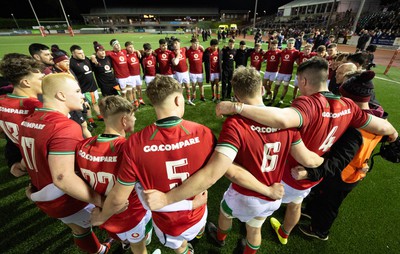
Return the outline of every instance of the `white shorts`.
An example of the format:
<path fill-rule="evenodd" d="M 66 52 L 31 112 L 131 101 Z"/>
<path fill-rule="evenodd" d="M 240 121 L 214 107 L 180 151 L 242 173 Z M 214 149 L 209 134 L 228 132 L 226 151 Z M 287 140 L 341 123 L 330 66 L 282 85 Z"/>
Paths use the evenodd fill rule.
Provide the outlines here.
<path fill-rule="evenodd" d="M 190 82 L 189 76 L 188 72 L 177 72 L 174 74 L 174 78 L 181 84 L 189 84 Z"/>
<path fill-rule="evenodd" d="M 220 77 L 219 73 L 211 73 L 210 76 L 210 81 L 213 81 L 217 79 L 218 79 L 219 81 Z"/>
<path fill-rule="evenodd" d="M 191 83 L 195 84 L 196 83 L 202 83 L 203 81 L 203 74 L 199 74 L 189 73 L 189 75 Z"/>
<path fill-rule="evenodd" d="M 149 83 L 154 80 L 155 76 L 145 76 L 145 80 L 146 84 L 150 84 Z"/>
<path fill-rule="evenodd" d="M 130 76 L 128 79 L 127 86 L 135 87 L 137 86 L 141 86 L 142 84 L 142 80 L 140 76 L 141 75 L 136 75 L 134 76 Z"/>
<path fill-rule="evenodd" d="M 294 87 L 298 87 L 298 79 L 296 74 L 294 82 Z"/>
<path fill-rule="evenodd" d="M 91 227 L 90 220 L 92 210 L 96 207 L 92 204 L 88 204 L 88 205 L 79 211 L 74 214 L 71 215 L 63 218 L 58 218 L 65 224 L 74 224 L 82 227 L 83 228 L 89 228 Z"/>
<path fill-rule="evenodd" d="M 276 80 L 279 81 L 284 81 L 289 83 L 292 77 L 292 75 L 290 74 L 284 74 L 278 73 Z"/>
<path fill-rule="evenodd" d="M 142 219 L 138 224 L 137 226 L 128 231 L 121 233 L 116 234 L 120 239 L 120 240 L 124 241 L 126 240 L 130 242 L 131 243 L 137 243 L 141 241 L 146 235 L 146 225 L 148 224 L 152 217 L 151 216 L 151 211 L 148 210 L 145 215 Z"/>
<path fill-rule="evenodd" d="M 232 188 L 231 184 L 228 189 L 224 194 L 223 199 L 221 202 L 221 209 L 226 214 L 230 215 L 227 210 L 231 210 L 231 214 L 233 217 L 238 219 L 242 222 L 247 222 L 256 217 L 266 218 L 279 208 L 281 204 L 281 200 L 269 201 L 262 199 L 256 197 L 243 195 Z"/>
<path fill-rule="evenodd" d="M 283 183 L 285 193 L 282 199 L 282 203 L 290 203 L 301 204 L 304 198 L 310 193 L 311 189 L 311 188 L 303 190 L 294 189 L 294 188 L 288 185 L 282 181 L 282 185 Z"/>
<path fill-rule="evenodd" d="M 167 77 L 174 78 L 174 75 L 170 74 L 172 75 L 167 75 L 159 74 L 162 76 Z"/>
<path fill-rule="evenodd" d="M 124 90 L 126 89 L 127 84 L 129 81 L 129 77 L 125 78 L 116 78 L 117 83 L 119 84 L 121 89 Z"/>
<path fill-rule="evenodd" d="M 184 240 L 190 241 L 195 238 L 205 225 L 206 224 L 208 212 L 207 207 L 203 216 L 200 221 L 193 226 L 182 233 L 181 235 L 177 236 L 173 236 L 165 234 L 161 231 L 153 221 L 154 230 L 161 243 L 166 246 L 170 248 L 175 250 L 181 246 Z"/>
<path fill-rule="evenodd" d="M 276 78 L 278 73 L 276 72 L 265 72 L 264 75 L 264 80 L 276 81 L 275 80 Z"/>

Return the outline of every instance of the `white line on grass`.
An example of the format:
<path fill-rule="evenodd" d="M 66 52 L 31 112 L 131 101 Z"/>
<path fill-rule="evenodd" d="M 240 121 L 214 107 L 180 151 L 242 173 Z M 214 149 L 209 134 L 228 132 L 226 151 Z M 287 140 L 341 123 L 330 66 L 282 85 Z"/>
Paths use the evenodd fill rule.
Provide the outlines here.
<path fill-rule="evenodd" d="M 386 81 L 398 84 L 400 84 L 400 82 L 388 79 L 380 77 L 378 77 L 376 76 L 375 78 Z"/>

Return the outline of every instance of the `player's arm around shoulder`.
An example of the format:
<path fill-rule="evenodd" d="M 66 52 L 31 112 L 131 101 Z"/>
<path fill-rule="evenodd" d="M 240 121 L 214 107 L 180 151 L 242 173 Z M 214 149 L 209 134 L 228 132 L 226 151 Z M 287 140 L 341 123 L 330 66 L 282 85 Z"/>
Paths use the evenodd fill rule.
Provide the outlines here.
<path fill-rule="evenodd" d="M 385 135 L 389 136 L 389 143 L 390 141 L 394 141 L 398 138 L 398 133 L 391 123 L 385 119 L 380 118 L 372 115 L 370 115 L 370 121 L 366 123 L 367 124 L 361 127 L 361 128 L 369 132 L 380 135 L 384 136 Z"/>
<path fill-rule="evenodd" d="M 102 206 L 102 199 L 101 195 L 97 193 L 92 189 L 76 174 L 74 170 L 75 160 L 75 154 L 73 153 L 71 154 L 65 154 L 61 155 L 53 154 L 49 154 L 48 158 L 48 162 L 52 177 L 53 182 L 57 187 L 70 196 L 82 201 L 95 204 L 97 206 Z"/>
<path fill-rule="evenodd" d="M 291 146 L 290 154 L 292 155 L 295 160 L 305 167 L 314 168 L 318 167 L 319 166 L 323 163 L 324 159 L 315 153 L 309 150 L 301 140 L 298 141 L 300 142 L 297 142 Z"/>
<path fill-rule="evenodd" d="M 261 107 L 243 104 L 243 103 L 222 102 L 216 105 L 216 112 L 217 116 L 235 114 L 239 114 L 247 118 L 255 121 L 262 124 L 275 128 L 281 128 L 283 129 L 299 127 L 301 124 L 301 117 L 298 111 L 291 107 L 287 108 L 265 107 Z"/>

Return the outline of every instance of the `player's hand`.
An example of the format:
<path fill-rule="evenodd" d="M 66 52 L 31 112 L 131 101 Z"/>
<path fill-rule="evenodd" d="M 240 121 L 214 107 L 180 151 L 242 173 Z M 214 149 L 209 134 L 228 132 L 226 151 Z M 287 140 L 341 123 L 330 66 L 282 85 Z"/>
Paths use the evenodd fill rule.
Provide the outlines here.
<path fill-rule="evenodd" d="M 106 220 L 103 219 L 101 215 L 101 208 L 97 207 L 96 207 L 92 210 L 90 220 L 92 225 L 94 226 L 98 226 L 103 224 Z"/>
<path fill-rule="evenodd" d="M 27 174 L 27 171 L 23 164 L 19 162 L 14 163 L 11 167 L 10 172 L 10 173 L 16 177 L 19 177 L 24 175 Z"/>
<path fill-rule="evenodd" d="M 282 198 L 284 195 L 284 189 L 283 184 L 279 183 L 274 183 L 274 184 L 268 187 L 270 192 L 268 196 L 269 197 L 272 199 L 279 200 L 277 199 L 282 199 Z"/>
<path fill-rule="evenodd" d="M 226 101 L 222 101 L 216 105 L 216 113 L 217 117 L 219 117 L 225 115 L 230 115 L 235 113 L 234 103 Z"/>
<path fill-rule="evenodd" d="M 98 65 L 99 64 L 97 60 L 95 55 L 91 55 L 90 58 L 91 62 L 96 65 Z"/>
<path fill-rule="evenodd" d="M 207 190 L 203 192 L 195 196 L 195 197 L 192 201 L 192 210 L 198 208 L 207 203 L 208 197 L 208 192 Z"/>
<path fill-rule="evenodd" d="M 25 193 L 29 200 L 33 200 L 31 198 L 32 193 L 34 192 L 32 187 L 31 183 L 29 183 L 25 190 Z"/>
<path fill-rule="evenodd" d="M 160 209 L 169 204 L 168 203 L 167 198 L 165 193 L 159 191 L 154 189 L 149 189 L 151 190 L 145 190 L 143 191 L 144 197 L 144 201 L 145 201 L 147 205 L 152 211 Z"/>
<path fill-rule="evenodd" d="M 365 173 L 365 174 L 369 171 L 369 167 L 367 164 L 366 166 L 360 169 L 357 170 L 361 173 Z"/>
<path fill-rule="evenodd" d="M 304 167 L 302 166 L 297 166 L 291 169 L 291 173 L 292 177 L 296 180 L 303 180 L 308 178 L 308 174 Z"/>
<path fill-rule="evenodd" d="M 83 104 L 86 109 L 89 110 L 91 109 L 89 102 L 85 101 Z"/>

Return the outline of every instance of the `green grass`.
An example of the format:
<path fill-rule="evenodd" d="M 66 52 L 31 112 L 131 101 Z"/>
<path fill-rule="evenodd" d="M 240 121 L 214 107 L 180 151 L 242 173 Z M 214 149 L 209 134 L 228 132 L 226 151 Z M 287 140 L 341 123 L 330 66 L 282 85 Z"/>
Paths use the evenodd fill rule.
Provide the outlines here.
<path fill-rule="evenodd" d="M 378 157 L 373 170 L 348 197 L 342 206 L 341 213 L 332 228 L 329 241 L 325 242 L 309 239 L 302 236 L 298 229 L 294 230 L 286 246 L 280 245 L 277 241 L 268 222 L 262 228 L 263 240 L 259 253 L 400 253 L 399 229 L 400 219 L 398 213 L 400 206 L 400 186 L 399 165 L 389 163 Z M 9 173 L 1 154 L 0 163 L 0 233 L 1 237 L 0 244 L 1 253 L 80 253 L 74 245 L 69 230 L 58 221 L 47 217 L 37 209 L 34 204 L 26 199 L 23 188 L 29 183 L 28 177 L 14 178 Z M 28 53 L 27 49 L 29 44 L 33 42 L 38 42 L 50 45 L 56 43 L 62 48 L 67 50 L 71 44 L 80 44 L 88 55 L 93 52 L 92 41 L 97 40 L 107 48 L 110 39 L 117 38 L 122 43 L 128 40 L 133 40 L 137 49 L 145 42 L 150 42 L 154 48 L 158 48 L 158 39 L 166 36 L 139 34 L 117 34 L 115 35 L 80 35 L 75 37 L 63 36 L 51 36 L 44 38 L 37 36 L 11 37 L 0 37 L 0 56 L 12 52 Z M 398 97 L 400 93 L 400 84 L 382 80 L 377 78 L 384 78 L 400 82 L 400 75 L 397 69 L 393 68 L 387 76 L 382 75 L 385 67 L 379 66 L 375 69 L 378 77 L 374 80 L 378 100 L 390 114 L 389 119 L 397 129 L 400 129 L 400 117 L 398 111 Z M 209 127 L 218 135 L 223 121 L 216 118 L 214 112 L 215 104 L 210 101 L 204 103 L 199 103 L 194 107 L 186 107 L 185 119 L 199 122 Z M 224 248 L 219 249 L 208 243 L 207 237 L 203 237 L 200 241 L 195 244 L 196 253 L 232 253 L 243 231 L 238 221 L 234 221 L 234 225 Z M 209 191 L 209 221 L 217 222 L 220 200 L 229 183 L 226 179 L 221 179 Z M 145 106 L 138 111 L 136 115 L 137 119 L 135 131 L 140 130 L 155 121 L 155 114 L 151 106 Z M 150 251 L 160 247 L 157 239 L 153 236 L 153 243 L 148 247 Z M 280 208 L 274 215 L 282 221 L 284 208 Z M 184 45 L 189 45 L 190 36 L 180 36 Z M 4 155 L 4 141 L 0 141 L 0 153 Z M 100 121 L 96 133 L 102 132 L 103 125 Z M 163 253 L 174 253 L 170 250 L 162 248 Z M 206 92 L 208 100 L 211 96 L 208 87 Z M 118 253 L 118 249 L 114 247 L 112 253 Z M 104 234 L 99 232 L 100 237 L 104 238 Z"/>

